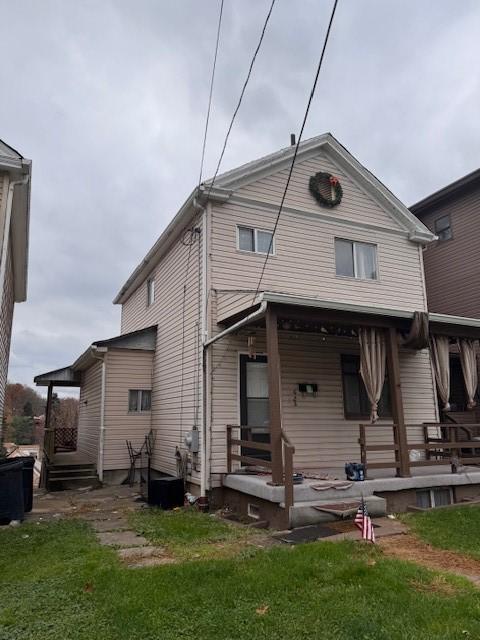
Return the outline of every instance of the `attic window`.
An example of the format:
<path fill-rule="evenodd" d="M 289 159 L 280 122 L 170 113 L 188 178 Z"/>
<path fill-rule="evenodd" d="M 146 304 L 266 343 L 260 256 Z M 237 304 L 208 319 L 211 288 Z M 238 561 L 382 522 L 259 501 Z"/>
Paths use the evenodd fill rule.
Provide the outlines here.
<path fill-rule="evenodd" d="M 451 226 L 450 215 L 447 214 L 435 220 L 434 227 L 435 233 L 438 237 L 439 241 L 444 241 L 452 238 L 452 233 Z"/>
<path fill-rule="evenodd" d="M 154 303 L 155 299 L 155 281 L 153 277 L 147 279 L 147 306 L 151 306 Z"/>

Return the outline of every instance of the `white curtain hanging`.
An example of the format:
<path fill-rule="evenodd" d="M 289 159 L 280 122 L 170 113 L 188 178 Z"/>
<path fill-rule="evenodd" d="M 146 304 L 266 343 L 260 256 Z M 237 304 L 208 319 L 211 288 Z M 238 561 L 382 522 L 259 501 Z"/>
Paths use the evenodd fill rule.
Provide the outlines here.
<path fill-rule="evenodd" d="M 360 354 L 360 372 L 371 406 L 371 414 L 370 419 L 373 424 L 378 418 L 378 405 L 384 385 L 385 377 L 386 351 L 384 332 L 378 329 L 361 327 L 359 330 Z"/>
<path fill-rule="evenodd" d="M 474 340 L 465 338 L 457 339 L 459 350 L 460 359 L 468 402 L 468 409 L 473 409 L 476 405 L 475 397 L 477 389 L 478 383 L 477 362 L 475 344 Z"/>
<path fill-rule="evenodd" d="M 449 338 L 447 336 L 431 335 L 430 342 L 432 362 L 435 376 L 438 393 L 443 405 L 443 411 L 451 410 L 449 401 L 450 393 Z"/>

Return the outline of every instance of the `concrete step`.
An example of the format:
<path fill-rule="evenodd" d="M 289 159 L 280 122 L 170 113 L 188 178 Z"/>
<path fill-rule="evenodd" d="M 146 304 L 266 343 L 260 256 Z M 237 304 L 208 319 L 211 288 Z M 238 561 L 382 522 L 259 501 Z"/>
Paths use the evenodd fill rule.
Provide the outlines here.
<path fill-rule="evenodd" d="M 91 486 L 95 488 L 102 486 L 98 478 L 97 474 L 85 474 L 87 475 L 76 476 L 66 475 L 62 476 L 48 477 L 47 487 L 50 492 L 65 490 L 74 489 Z"/>
<path fill-rule="evenodd" d="M 49 476 L 51 479 L 63 477 L 68 477 L 72 478 L 85 476 L 96 475 L 96 471 L 94 467 L 80 467 L 73 469 L 59 469 L 55 467 L 55 468 L 49 470 Z"/>
<path fill-rule="evenodd" d="M 318 483 L 314 482 L 310 484 L 305 483 L 301 485 L 295 485 L 294 490 L 295 502 L 304 501 L 321 501 L 328 500 L 334 502 L 339 502 L 364 496 L 372 495 L 374 489 L 369 483 L 361 482 L 355 482 L 349 489 L 336 489 L 334 488 L 322 490 L 316 490 L 311 487 L 316 484 L 323 484 L 320 480 Z"/>
<path fill-rule="evenodd" d="M 303 501 L 296 502 L 290 510 L 290 528 L 298 527 L 325 522 L 338 521 L 340 518 L 332 514 L 318 510 L 314 507 L 321 506 L 325 506 L 342 502 L 354 502 L 355 498 L 346 500 L 342 500 L 337 493 L 336 500 L 325 500 Z M 365 502 L 370 516 L 375 517 L 386 516 L 386 499 L 376 496 L 365 496 Z M 281 507 L 285 508 L 285 503 L 280 503 Z"/>

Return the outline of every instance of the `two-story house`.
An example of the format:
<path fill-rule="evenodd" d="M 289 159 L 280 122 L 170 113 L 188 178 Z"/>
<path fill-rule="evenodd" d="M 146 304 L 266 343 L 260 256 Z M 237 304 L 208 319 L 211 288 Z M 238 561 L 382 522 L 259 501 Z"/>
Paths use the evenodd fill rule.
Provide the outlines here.
<path fill-rule="evenodd" d="M 27 288 L 28 245 L 30 194 L 31 162 L 5 143 L 0 140 L 0 443 L 6 382 L 7 378 L 14 304 L 25 301 Z"/>
<path fill-rule="evenodd" d="M 477 216 L 480 212 L 480 170 L 477 170 L 434 192 L 409 208 L 436 236 L 436 241 L 430 243 L 424 252 L 424 267 L 429 311 L 475 318 L 480 318 L 480 261 L 477 256 L 478 246 Z M 453 345 L 450 356 L 450 393 L 449 402 L 451 410 L 447 413 L 449 418 L 461 422 L 478 422 L 480 418 L 478 406 L 475 411 L 468 411 L 468 395 L 465 388 L 458 351 Z"/>
<path fill-rule="evenodd" d="M 348 511 L 363 494 L 374 514 L 413 503 L 431 504 L 460 499 L 480 486 L 480 474 L 450 474 L 449 462 L 461 449 L 440 429 L 435 383 L 443 382 L 445 345 L 453 335 L 463 340 L 480 336 L 480 321 L 435 314 L 428 316 L 422 253 L 436 237 L 329 133 L 301 143 L 282 213 L 273 234 L 294 149 L 289 147 L 225 173 L 195 190 L 119 292 L 114 303 L 122 305 L 121 336 L 93 344 L 72 366 L 36 377 L 37 385 L 79 384 L 81 409 L 77 452 L 97 468 L 101 481 L 124 481 L 129 462 L 126 439 L 139 448 L 150 428 L 156 436 L 151 468 L 159 473 L 184 475 L 193 493 L 279 525 L 294 525 L 330 517 L 329 508 L 341 502 Z M 364 463 L 370 480 L 344 485 L 344 465 L 351 462 Z M 434 345 L 434 357 L 429 352 L 429 333 Z"/>

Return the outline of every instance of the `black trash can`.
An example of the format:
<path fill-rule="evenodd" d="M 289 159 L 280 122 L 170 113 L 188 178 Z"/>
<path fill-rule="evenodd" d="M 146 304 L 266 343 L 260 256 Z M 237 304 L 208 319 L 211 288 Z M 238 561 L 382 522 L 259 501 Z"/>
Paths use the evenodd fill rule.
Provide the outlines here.
<path fill-rule="evenodd" d="M 7 524 L 13 520 L 24 520 L 24 515 L 23 477 L 23 463 L 14 461 L 4 461 L 0 466 L 0 524 Z"/>
<path fill-rule="evenodd" d="M 184 482 L 182 478 L 170 477 L 166 477 L 150 479 L 148 489 L 148 504 L 161 507 L 163 509 L 167 510 L 183 506 L 184 502 Z"/>
<path fill-rule="evenodd" d="M 0 461 L 0 465 L 8 464 L 14 462 L 22 462 L 23 466 L 22 476 L 23 486 L 24 512 L 27 513 L 31 511 L 33 506 L 33 474 L 35 462 L 35 458 L 32 456 L 20 456 L 13 458 L 7 458 Z"/>

